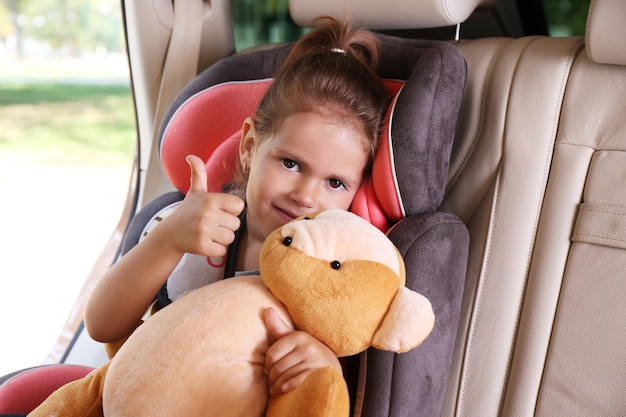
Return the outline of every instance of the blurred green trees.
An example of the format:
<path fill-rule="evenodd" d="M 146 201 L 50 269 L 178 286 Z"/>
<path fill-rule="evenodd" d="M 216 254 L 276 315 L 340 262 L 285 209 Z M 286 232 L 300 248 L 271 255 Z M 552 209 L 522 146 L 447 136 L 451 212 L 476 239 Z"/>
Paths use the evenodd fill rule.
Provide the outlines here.
<path fill-rule="evenodd" d="M 583 35 L 585 32 L 586 18 L 590 2 L 590 0 L 543 0 L 544 7 L 549 23 L 551 36 L 560 36 Z"/>
<path fill-rule="evenodd" d="M 121 14 L 119 1 L 113 0 L 0 0 L 0 52 L 20 57 L 34 53 L 40 54 L 44 53 L 68 56 L 79 56 L 84 53 L 96 53 L 119 52 L 124 50 L 123 30 L 121 26 Z"/>

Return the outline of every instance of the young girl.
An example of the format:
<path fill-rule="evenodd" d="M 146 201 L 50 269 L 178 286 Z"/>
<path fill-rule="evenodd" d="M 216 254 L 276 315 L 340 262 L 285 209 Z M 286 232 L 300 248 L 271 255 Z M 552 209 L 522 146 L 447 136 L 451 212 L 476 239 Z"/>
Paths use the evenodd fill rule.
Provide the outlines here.
<path fill-rule="evenodd" d="M 85 310 L 85 325 L 91 337 L 102 342 L 114 342 L 128 335 L 137 325 L 185 253 L 211 257 L 225 256 L 237 233 L 236 252 L 228 259 L 238 271 L 257 271 L 260 246 L 270 232 L 296 217 L 327 208 L 348 209 L 360 184 L 368 174 L 377 146 L 382 116 L 388 102 L 388 92 L 376 74 L 379 52 L 376 37 L 368 31 L 353 29 L 330 18 L 320 19 L 318 27 L 296 43 L 259 106 L 254 117 L 244 120 L 239 151 L 239 167 L 229 193 L 207 193 L 205 164 L 196 156 L 187 157 L 191 172 L 191 187 L 181 205 L 113 266 L 96 286 Z M 273 395 L 294 389 L 312 370 L 329 365 L 341 370 L 339 361 L 327 347 L 305 332 L 291 331 L 272 309 L 264 312 L 267 324 L 276 340 L 267 352 L 265 368 Z"/>

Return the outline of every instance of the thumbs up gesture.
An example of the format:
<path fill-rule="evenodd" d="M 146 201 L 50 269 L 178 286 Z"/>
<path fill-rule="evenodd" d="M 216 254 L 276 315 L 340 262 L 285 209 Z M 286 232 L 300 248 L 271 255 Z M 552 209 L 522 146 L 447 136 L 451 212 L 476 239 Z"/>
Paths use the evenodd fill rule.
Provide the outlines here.
<path fill-rule="evenodd" d="M 189 155 L 186 159 L 190 167 L 191 177 L 189 190 L 180 207 L 164 220 L 162 226 L 167 227 L 173 244 L 179 251 L 206 256 L 217 257 L 225 255 L 228 245 L 233 242 L 235 233 L 240 226 L 239 214 L 243 211 L 245 204 L 243 200 L 235 195 L 224 193 L 207 193 L 207 177 L 205 165 L 201 159 L 194 155 Z"/>

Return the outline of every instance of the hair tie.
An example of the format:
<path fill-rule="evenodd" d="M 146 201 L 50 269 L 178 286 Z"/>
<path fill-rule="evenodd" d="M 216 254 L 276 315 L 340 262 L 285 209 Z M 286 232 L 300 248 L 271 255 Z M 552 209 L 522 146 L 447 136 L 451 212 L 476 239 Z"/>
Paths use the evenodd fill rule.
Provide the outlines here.
<path fill-rule="evenodd" d="M 335 47 L 330 50 L 331 52 L 340 54 L 345 55 L 346 55 L 346 51 L 344 49 L 338 48 Z"/>

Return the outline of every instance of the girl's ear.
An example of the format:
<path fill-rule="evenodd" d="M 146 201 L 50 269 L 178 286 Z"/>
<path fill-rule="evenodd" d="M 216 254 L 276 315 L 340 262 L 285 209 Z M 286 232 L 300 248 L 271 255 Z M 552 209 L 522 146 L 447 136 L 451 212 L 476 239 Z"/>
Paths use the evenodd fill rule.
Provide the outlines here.
<path fill-rule="evenodd" d="M 253 153 L 257 143 L 256 126 L 255 122 L 250 116 L 244 120 L 241 131 L 241 140 L 239 146 L 239 154 L 240 162 L 242 167 L 250 167 L 250 162 L 252 158 Z"/>

